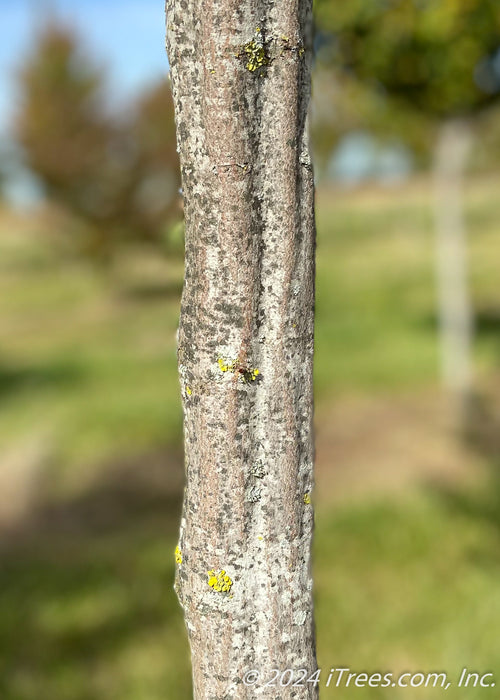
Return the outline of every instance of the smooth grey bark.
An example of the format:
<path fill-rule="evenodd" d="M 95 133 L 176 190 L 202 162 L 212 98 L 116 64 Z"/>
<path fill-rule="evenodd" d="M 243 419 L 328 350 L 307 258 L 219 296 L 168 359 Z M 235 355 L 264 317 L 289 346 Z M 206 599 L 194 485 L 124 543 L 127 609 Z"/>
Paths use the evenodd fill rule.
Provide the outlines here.
<path fill-rule="evenodd" d="M 463 200 L 463 175 L 472 146 L 473 136 L 470 124 L 464 120 L 450 119 L 441 126 L 436 149 L 434 167 L 434 183 L 437 255 L 436 260 L 442 371 L 443 381 L 452 399 L 455 418 L 458 425 L 464 425 L 467 420 L 472 394 L 473 378 L 471 353 L 473 326 L 473 317 L 468 287 L 467 240 Z"/>
<path fill-rule="evenodd" d="M 191 648 L 195 698 L 317 698 L 316 685 L 307 682 L 301 687 L 261 687 L 273 677 L 272 669 L 316 669 L 310 558 L 313 516 L 310 494 L 313 486 L 312 379 L 314 301 L 314 190 L 307 129 L 307 115 L 310 93 L 311 0 L 167 0 L 167 49 L 170 62 L 185 209 L 186 259 L 178 343 L 178 358 L 184 413 L 186 486 L 177 559 L 176 589 L 184 612 Z M 250 688 L 241 681 L 248 669 L 260 670 L 261 682 Z"/>

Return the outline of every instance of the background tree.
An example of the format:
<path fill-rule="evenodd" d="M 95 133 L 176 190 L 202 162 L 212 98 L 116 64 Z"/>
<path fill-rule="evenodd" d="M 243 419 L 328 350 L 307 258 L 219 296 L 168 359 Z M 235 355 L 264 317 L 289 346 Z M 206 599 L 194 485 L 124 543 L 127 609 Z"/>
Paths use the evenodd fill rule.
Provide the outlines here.
<path fill-rule="evenodd" d="M 388 100 L 385 92 L 364 83 L 345 71 L 338 70 L 337 66 L 332 65 L 329 52 L 319 47 L 314 73 L 312 101 L 311 128 L 316 173 L 318 178 L 327 178 L 332 157 L 344 139 L 355 132 L 368 134 L 380 145 L 401 144 L 411 152 L 415 165 L 419 169 L 426 168 L 431 161 L 436 128 L 435 122 L 426 115 L 417 112 L 409 105 L 397 100 Z"/>
<path fill-rule="evenodd" d="M 164 240 L 173 222 L 180 218 L 180 177 L 176 147 L 174 114 L 172 96 L 164 81 L 160 81 L 147 90 L 139 98 L 130 123 L 130 137 L 134 150 L 134 159 L 132 171 L 135 182 L 134 195 L 128 202 L 127 213 L 132 224 L 147 240 L 156 241 L 160 237 Z"/>
<path fill-rule="evenodd" d="M 257 668 L 268 681 L 274 668 L 316 670 L 310 556 L 313 516 L 310 495 L 313 480 L 312 383 L 314 285 L 314 242 L 313 181 L 306 122 L 310 88 L 310 45 L 311 7 L 308 0 L 296 3 L 220 0 L 210 3 L 167 1 L 167 45 L 172 81 L 185 207 L 186 266 L 177 352 L 183 397 L 187 482 L 177 560 L 177 590 L 184 612 L 191 646 L 195 698 L 253 698 L 259 692 L 241 683 L 246 670 Z M 304 681 L 303 687 L 280 689 L 280 697 L 317 697 L 316 683 Z"/>
<path fill-rule="evenodd" d="M 107 86 L 102 68 L 95 65 L 81 46 L 77 35 L 67 26 L 52 22 L 42 29 L 21 72 L 21 105 L 16 122 L 17 135 L 26 153 L 28 165 L 39 178 L 49 198 L 61 205 L 86 227 L 91 253 L 108 254 L 115 242 L 128 239 L 158 240 L 172 221 L 178 217 L 178 193 L 179 181 L 174 137 L 173 105 L 164 85 L 151 87 L 126 118 L 118 116 L 105 101 Z"/>
<path fill-rule="evenodd" d="M 492 0 L 460 0 L 453 2 L 426 0 L 418 3 L 413 0 L 336 3 L 317 0 L 317 21 L 322 30 L 334 37 L 327 53 L 328 60 L 345 76 L 350 77 L 396 104 L 405 104 L 438 127 L 434 159 L 437 235 L 437 263 L 444 380 L 456 398 L 460 413 L 467 411 L 472 389 L 470 352 L 472 317 L 466 279 L 465 229 L 461 204 L 462 176 L 471 147 L 472 126 L 481 112 L 498 99 L 500 92 L 500 14 L 497 3 Z"/>

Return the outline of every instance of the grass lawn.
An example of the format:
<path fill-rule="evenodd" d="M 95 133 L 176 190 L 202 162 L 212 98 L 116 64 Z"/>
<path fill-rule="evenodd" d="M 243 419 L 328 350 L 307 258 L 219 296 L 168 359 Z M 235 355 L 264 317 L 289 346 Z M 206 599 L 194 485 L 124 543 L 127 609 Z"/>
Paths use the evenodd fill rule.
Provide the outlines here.
<path fill-rule="evenodd" d="M 111 525 L 95 514 L 85 522 L 74 522 L 87 513 L 81 501 L 72 514 L 73 524 L 66 533 L 55 515 L 52 524 L 38 525 L 10 550 L 2 552 L 2 593 L 0 597 L 0 692 L 3 700 L 92 700 L 118 697 L 133 700 L 188 699 L 190 684 L 187 646 L 181 615 L 172 589 L 173 557 L 177 526 L 168 498 L 149 498 L 146 513 L 116 515 Z M 363 504 L 334 512 L 322 508 L 318 511 L 315 562 L 319 664 L 324 669 L 346 666 L 359 672 L 447 671 L 452 680 L 459 677 L 462 668 L 498 672 L 500 609 L 500 520 L 483 519 L 436 496 L 400 502 Z M 343 689 L 340 697 L 380 698 L 439 697 L 441 690 L 375 689 Z M 445 694 L 452 699 L 484 697 L 485 690 L 451 688 Z M 338 689 L 323 689 L 323 697 L 338 697 Z"/>
<path fill-rule="evenodd" d="M 0 509 L 15 514 L 0 533 L 0 699 L 5 700 L 182 700 L 190 694 L 188 648 L 172 584 L 182 480 L 180 449 L 181 419 L 175 361 L 175 342 L 182 264 L 143 250 L 124 252 L 106 274 L 66 254 L 44 222 L 5 214 L 0 219 Z M 425 183 L 413 183 L 399 190 L 318 193 L 317 355 L 315 371 L 319 452 L 315 567 L 319 660 L 322 668 L 345 666 L 364 672 L 447 670 L 452 681 L 464 668 L 500 674 L 500 584 L 500 492 L 495 482 L 456 492 L 448 486 L 408 484 L 396 493 L 368 488 L 353 500 L 339 492 L 338 472 L 375 469 L 386 485 L 406 462 L 435 458 L 434 472 L 460 461 L 494 463 L 494 458 L 455 441 L 451 450 L 440 452 L 436 436 L 423 428 L 418 432 L 419 452 L 410 440 L 415 410 L 437 424 L 438 359 L 434 305 L 432 220 Z M 467 194 L 472 292 L 477 321 L 475 360 L 480 386 L 496 386 L 500 353 L 500 259 L 498 177 L 470 183 Z M 368 698 L 440 697 L 440 689 L 326 689 L 322 696 Z M 449 688 L 446 698 L 494 696 L 495 691 Z M 371 402 L 363 423 L 359 418 L 363 402 Z"/>

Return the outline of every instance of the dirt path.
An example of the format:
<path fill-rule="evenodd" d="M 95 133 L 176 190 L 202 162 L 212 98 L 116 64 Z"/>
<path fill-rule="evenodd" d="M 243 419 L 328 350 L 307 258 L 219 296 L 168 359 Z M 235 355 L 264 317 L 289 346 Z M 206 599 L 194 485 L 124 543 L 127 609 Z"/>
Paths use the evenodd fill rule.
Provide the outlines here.
<path fill-rule="evenodd" d="M 343 399 L 318 408 L 316 419 L 317 433 L 316 499 L 319 504 L 334 501 L 346 501 L 414 489 L 427 484 L 453 485 L 476 480 L 484 474 L 484 459 L 472 445 L 460 440 L 447 424 L 443 401 L 436 394 L 426 394 L 418 397 L 363 397 Z"/>

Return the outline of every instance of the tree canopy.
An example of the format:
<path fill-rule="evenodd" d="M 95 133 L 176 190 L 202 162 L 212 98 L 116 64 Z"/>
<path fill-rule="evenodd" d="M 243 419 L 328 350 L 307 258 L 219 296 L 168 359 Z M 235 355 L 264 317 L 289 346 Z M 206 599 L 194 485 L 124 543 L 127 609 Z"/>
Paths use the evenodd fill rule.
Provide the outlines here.
<path fill-rule="evenodd" d="M 375 88 L 402 99 L 421 111 L 439 118 L 458 115 L 467 115 L 494 101 L 500 93 L 500 6 L 496 0 L 351 0 L 347 2 L 332 3 L 327 0 L 316 0 L 316 16 L 319 30 L 332 37 L 327 53 L 329 62 L 341 70 Z"/>
<path fill-rule="evenodd" d="M 106 247 L 118 240 L 126 238 L 159 239 L 170 222 L 179 215 L 178 192 L 179 185 L 178 162 L 175 143 L 172 99 L 164 81 L 152 87 L 127 109 L 113 107 L 113 97 L 104 72 L 84 50 L 77 34 L 65 25 L 50 22 L 40 33 L 20 72 L 21 102 L 15 125 L 16 134 L 25 151 L 27 163 L 40 180 L 48 197 L 60 205 L 98 235 L 93 237 Z"/>

